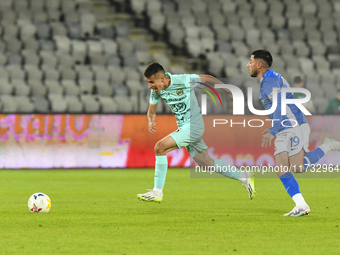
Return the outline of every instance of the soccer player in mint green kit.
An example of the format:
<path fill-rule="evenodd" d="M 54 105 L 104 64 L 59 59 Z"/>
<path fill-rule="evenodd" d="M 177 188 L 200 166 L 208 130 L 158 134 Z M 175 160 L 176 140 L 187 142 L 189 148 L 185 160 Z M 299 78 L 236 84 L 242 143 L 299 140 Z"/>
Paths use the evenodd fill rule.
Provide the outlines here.
<path fill-rule="evenodd" d="M 166 177 L 168 165 L 166 153 L 179 148 L 186 147 L 192 157 L 198 165 L 203 167 L 214 166 L 219 166 L 219 169 L 227 169 L 229 165 L 221 160 L 213 159 L 207 154 L 207 147 L 202 138 L 204 131 L 204 123 L 197 100 L 193 89 L 201 83 L 222 84 L 219 80 L 209 75 L 184 74 L 178 75 L 174 75 L 165 72 L 163 66 L 156 62 L 153 62 L 147 66 L 144 72 L 145 79 L 148 83 L 149 90 L 151 89 L 149 109 L 147 115 L 149 132 L 153 135 L 156 131 L 156 115 L 157 103 L 161 97 L 168 104 L 175 116 L 177 121 L 178 129 L 156 143 L 154 150 L 156 158 L 155 168 L 154 187 L 146 193 L 136 195 L 139 199 L 152 202 L 161 202 L 163 198 L 163 189 Z M 220 171 L 219 173 L 225 176 L 242 182 L 243 186 L 247 189 L 250 200 L 254 197 L 255 190 L 253 177 L 250 173 L 241 171 L 233 167 L 232 171 Z M 231 97 L 232 95 L 228 89 L 224 89 Z"/>

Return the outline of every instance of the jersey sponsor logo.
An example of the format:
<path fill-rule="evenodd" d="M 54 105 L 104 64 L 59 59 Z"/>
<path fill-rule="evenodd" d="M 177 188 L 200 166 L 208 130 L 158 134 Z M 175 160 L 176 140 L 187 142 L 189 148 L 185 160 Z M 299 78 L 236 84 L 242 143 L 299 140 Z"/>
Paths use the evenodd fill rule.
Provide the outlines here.
<path fill-rule="evenodd" d="M 184 93 L 183 89 L 178 89 L 177 88 L 176 93 L 178 96 L 182 96 Z"/>
<path fill-rule="evenodd" d="M 169 106 L 174 113 L 181 113 L 185 111 L 186 109 L 186 104 L 184 103 L 178 103 L 176 104 L 170 104 Z"/>
<path fill-rule="evenodd" d="M 180 101 L 186 98 L 187 96 L 186 94 L 184 97 L 178 98 L 169 99 L 165 100 L 168 102 L 173 102 Z"/>

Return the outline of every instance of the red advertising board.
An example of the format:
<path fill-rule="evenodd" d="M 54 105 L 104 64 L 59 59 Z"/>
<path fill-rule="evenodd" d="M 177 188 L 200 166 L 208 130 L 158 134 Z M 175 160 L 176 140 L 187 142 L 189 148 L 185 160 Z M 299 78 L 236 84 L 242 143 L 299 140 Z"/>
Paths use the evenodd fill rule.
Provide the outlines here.
<path fill-rule="evenodd" d="M 157 133 L 152 136 L 148 131 L 148 123 L 145 115 L 10 115 L 1 114 L 0 119 L 0 168 L 121 168 L 154 167 L 154 145 L 161 139 L 177 129 L 174 115 L 157 115 L 156 120 Z M 208 147 L 208 151 L 211 156 L 225 161 L 232 165 L 238 166 L 247 165 L 275 165 L 273 156 L 274 146 L 266 148 L 261 148 L 262 131 L 272 124 L 264 117 L 254 116 L 210 115 L 204 116 L 205 130 L 203 138 Z M 313 149 L 322 143 L 324 137 L 329 136 L 335 139 L 340 139 L 337 127 L 340 125 L 340 116 L 312 116 L 309 120 L 311 128 L 310 143 L 309 149 Z M 186 149 L 182 148 L 171 152 L 167 154 L 170 167 L 190 167 L 190 157 Z M 340 159 L 335 152 L 330 152 L 320 163 L 340 164 Z"/>

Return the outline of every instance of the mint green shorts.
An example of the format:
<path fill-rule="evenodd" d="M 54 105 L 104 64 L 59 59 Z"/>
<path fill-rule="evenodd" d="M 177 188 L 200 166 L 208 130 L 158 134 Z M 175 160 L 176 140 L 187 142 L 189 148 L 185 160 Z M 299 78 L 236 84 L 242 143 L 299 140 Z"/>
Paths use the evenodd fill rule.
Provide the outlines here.
<path fill-rule="evenodd" d="M 203 122 L 194 124 L 190 123 L 185 124 L 169 135 L 175 140 L 175 141 L 177 145 L 179 148 L 186 147 L 187 151 L 190 153 L 191 157 L 196 157 L 197 153 L 203 150 L 208 148 L 202 138 L 202 137 L 204 133 L 204 126 Z"/>

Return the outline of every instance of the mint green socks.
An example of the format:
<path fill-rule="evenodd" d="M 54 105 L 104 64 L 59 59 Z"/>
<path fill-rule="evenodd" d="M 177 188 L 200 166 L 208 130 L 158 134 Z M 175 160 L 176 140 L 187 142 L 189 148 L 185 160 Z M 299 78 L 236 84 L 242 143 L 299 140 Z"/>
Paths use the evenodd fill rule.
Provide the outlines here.
<path fill-rule="evenodd" d="M 168 165 L 167 156 L 165 155 L 161 155 L 163 156 L 156 156 L 155 172 L 154 181 L 154 188 L 159 189 L 163 189 L 165 182 L 167 171 Z"/>

